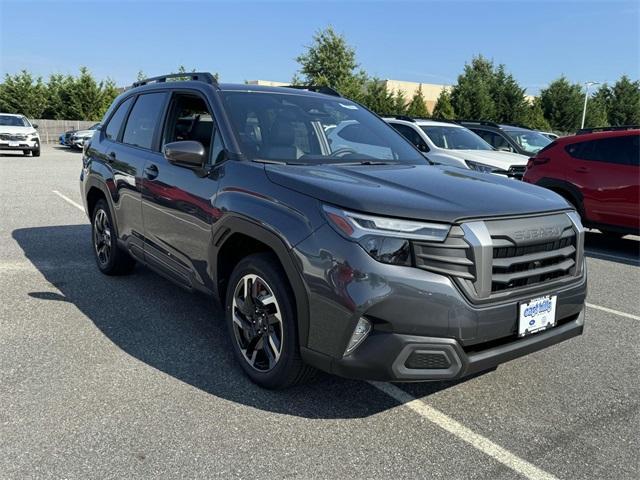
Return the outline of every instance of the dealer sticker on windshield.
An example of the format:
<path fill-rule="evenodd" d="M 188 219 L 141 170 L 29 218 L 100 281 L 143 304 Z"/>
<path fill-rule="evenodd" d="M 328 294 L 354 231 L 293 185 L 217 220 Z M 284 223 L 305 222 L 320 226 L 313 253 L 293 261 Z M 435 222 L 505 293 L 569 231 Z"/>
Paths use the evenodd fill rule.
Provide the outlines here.
<path fill-rule="evenodd" d="M 556 323 L 556 310 L 557 296 L 545 296 L 533 299 L 525 303 L 521 303 L 519 307 L 520 311 L 519 318 L 518 336 L 521 337 L 543 330 L 553 327 Z"/>

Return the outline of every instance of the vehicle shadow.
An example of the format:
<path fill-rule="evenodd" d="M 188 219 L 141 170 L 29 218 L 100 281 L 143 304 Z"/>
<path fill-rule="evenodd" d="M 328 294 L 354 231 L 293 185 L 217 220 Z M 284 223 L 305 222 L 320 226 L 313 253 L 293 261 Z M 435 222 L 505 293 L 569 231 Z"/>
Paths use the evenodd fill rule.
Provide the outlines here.
<path fill-rule="evenodd" d="M 640 266 L 640 242 L 636 236 L 629 235 L 622 238 L 617 238 L 606 235 L 596 231 L 587 231 L 585 234 L 585 252 L 587 257 L 601 259 L 634 266 Z"/>
<path fill-rule="evenodd" d="M 259 388 L 249 381 L 233 358 L 222 313 L 213 300 L 203 295 L 189 293 L 144 267 L 138 266 L 132 275 L 124 277 L 108 277 L 101 274 L 95 265 L 90 244 L 90 225 L 69 225 L 20 229 L 13 231 L 13 236 L 29 260 L 60 293 L 33 291 L 27 294 L 42 301 L 71 302 L 111 341 L 129 355 L 181 381 L 215 396 L 263 410 L 314 419 L 363 418 L 397 406 L 397 402 L 383 394 L 367 383 L 321 374 L 309 384 L 282 391 L 270 391 Z M 433 382 L 420 389 L 420 396 L 425 396 L 454 385 L 459 382 Z"/>

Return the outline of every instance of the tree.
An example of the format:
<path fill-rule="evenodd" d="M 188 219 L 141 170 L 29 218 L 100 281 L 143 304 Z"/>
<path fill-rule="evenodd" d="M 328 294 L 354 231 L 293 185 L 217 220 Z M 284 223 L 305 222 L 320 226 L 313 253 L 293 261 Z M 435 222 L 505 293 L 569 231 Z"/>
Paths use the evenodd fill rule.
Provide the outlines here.
<path fill-rule="evenodd" d="M 51 119 L 65 119 L 69 118 L 68 111 L 68 105 L 71 95 L 71 87 L 73 84 L 73 78 L 69 76 L 64 76 L 60 74 L 54 74 L 50 76 L 46 86 L 46 106 L 43 113 L 42 118 Z"/>
<path fill-rule="evenodd" d="M 451 103 L 451 95 L 448 89 L 444 88 L 440 93 L 435 104 L 432 114 L 432 118 L 437 119 L 442 119 L 451 120 L 455 119 L 455 113 L 453 107 Z"/>
<path fill-rule="evenodd" d="M 541 106 L 545 117 L 549 122 L 552 128 L 559 131 L 566 132 L 574 131 L 579 128 L 581 119 L 584 96 L 582 91 L 582 87 L 578 84 L 571 84 L 566 77 L 563 76 L 553 81 L 547 88 L 542 90 L 540 94 Z"/>
<path fill-rule="evenodd" d="M 451 93 L 451 102 L 457 117 L 463 119 L 488 120 L 493 120 L 496 113 L 496 108 L 494 100 L 492 96 L 493 78 L 493 63 L 481 55 L 472 59 L 471 64 L 465 64 L 463 72 L 458 78 L 457 84 L 453 86 Z"/>
<path fill-rule="evenodd" d="M 393 102 L 392 113 L 396 115 L 405 115 L 407 112 L 407 101 L 403 91 L 398 89 L 393 97 Z"/>
<path fill-rule="evenodd" d="M 4 81 L 0 86 L 0 111 L 8 113 L 17 113 L 22 114 L 30 118 L 41 118 L 46 106 L 46 89 L 40 77 L 34 79 L 32 75 L 23 69 L 20 73 L 13 75 L 6 74 Z"/>
<path fill-rule="evenodd" d="M 115 82 L 112 79 L 108 78 L 104 83 L 101 93 L 102 104 L 101 109 L 100 118 L 102 118 L 112 103 L 115 98 L 120 94 L 119 90 L 116 86 Z"/>
<path fill-rule="evenodd" d="M 533 129 L 545 131 L 550 131 L 551 127 L 549 123 L 544 116 L 544 112 L 541 105 L 541 101 L 539 97 L 536 97 L 533 101 L 531 105 L 529 105 L 527 110 L 525 119 L 522 123 L 528 127 Z"/>
<path fill-rule="evenodd" d="M 598 127 L 609 126 L 608 116 L 608 112 L 611 99 L 611 93 L 607 84 L 604 84 L 592 95 L 588 101 L 585 119 L 585 127 Z"/>
<path fill-rule="evenodd" d="M 359 66 L 356 60 L 354 48 L 348 45 L 344 37 L 338 34 L 330 27 L 317 32 L 314 36 L 312 45 L 306 47 L 306 52 L 298 56 L 296 60 L 300 65 L 300 71 L 293 77 L 293 82 L 297 84 L 327 86 L 337 89 L 346 97 L 359 101 L 364 99 L 367 77 L 363 70 L 356 71 Z"/>
<path fill-rule="evenodd" d="M 422 85 L 420 85 L 418 89 L 415 93 L 412 99 L 407 108 L 407 115 L 418 118 L 429 118 L 429 113 L 422 91 Z"/>
<path fill-rule="evenodd" d="M 393 113 L 394 105 L 394 98 L 393 93 L 389 92 L 384 82 L 377 78 L 373 78 L 367 82 L 366 93 L 364 94 L 363 103 L 366 107 L 378 114 L 388 114 Z"/>
<path fill-rule="evenodd" d="M 640 125 L 640 81 L 631 81 L 628 76 L 624 75 L 612 86 L 610 94 L 611 95 L 608 113 L 608 118 L 611 125 Z"/>
<path fill-rule="evenodd" d="M 100 120 L 103 114 L 103 98 L 102 93 L 103 83 L 98 84 L 92 75 L 86 67 L 80 67 L 80 74 L 75 80 L 71 88 L 72 92 L 69 104 L 69 111 L 70 119 L 79 120 Z"/>
<path fill-rule="evenodd" d="M 495 105 L 495 112 L 493 120 L 500 123 L 514 124 L 521 123 L 526 120 L 529 109 L 529 105 L 525 97 L 525 89 L 520 87 L 516 80 L 511 74 L 506 72 L 504 65 L 499 65 L 493 73 L 493 77 L 491 82 L 490 93 Z"/>

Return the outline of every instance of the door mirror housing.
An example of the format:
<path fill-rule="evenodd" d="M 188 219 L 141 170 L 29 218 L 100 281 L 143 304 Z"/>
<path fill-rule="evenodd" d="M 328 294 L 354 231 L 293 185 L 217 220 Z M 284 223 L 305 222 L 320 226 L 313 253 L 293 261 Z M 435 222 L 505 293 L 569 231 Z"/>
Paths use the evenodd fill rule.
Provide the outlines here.
<path fill-rule="evenodd" d="M 509 146 L 500 146 L 502 147 L 498 147 L 498 151 L 513 152 L 513 148 Z"/>
<path fill-rule="evenodd" d="M 38 129 L 38 124 L 32 124 L 32 126 L 34 129 Z"/>
<path fill-rule="evenodd" d="M 171 163 L 180 166 L 195 168 L 202 168 L 206 159 L 206 151 L 203 145 L 199 141 L 185 140 L 183 141 L 178 141 L 165 144 L 163 151 L 164 157 Z"/>

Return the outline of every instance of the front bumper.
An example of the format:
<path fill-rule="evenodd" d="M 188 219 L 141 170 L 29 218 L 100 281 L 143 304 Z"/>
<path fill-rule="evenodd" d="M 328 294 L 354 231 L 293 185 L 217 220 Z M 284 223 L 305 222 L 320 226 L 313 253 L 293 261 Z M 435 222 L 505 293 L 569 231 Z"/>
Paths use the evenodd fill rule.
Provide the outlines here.
<path fill-rule="evenodd" d="M 537 291 L 485 303 L 472 303 L 449 277 L 420 269 L 382 264 L 374 260 L 358 245 L 344 240 L 326 224 L 293 249 L 309 297 L 309 325 L 307 338 L 301 338 L 301 352 L 305 361 L 323 370 L 346 377 L 385 381 L 421 381 L 459 378 L 492 368 L 502 363 L 581 334 L 584 323 L 584 307 L 587 287 L 586 273 L 569 281 L 544 284 Z M 517 338 L 519 302 L 547 294 L 557 295 L 556 327 L 522 338 Z M 353 353 L 343 356 L 359 317 L 366 317 L 373 325 L 372 332 Z"/>
<path fill-rule="evenodd" d="M 345 377 L 384 381 L 417 381 L 457 379 L 492 369 L 503 363 L 543 349 L 582 334 L 584 326 L 584 309 L 577 314 L 551 329 L 516 340 L 509 339 L 503 342 L 488 343 L 486 348 L 474 349 L 465 349 L 456 339 L 413 336 L 393 333 L 382 333 L 373 335 L 359 348 L 353 354 L 331 363 L 330 372 Z"/>
<path fill-rule="evenodd" d="M 26 140 L 10 141 L 0 140 L 0 150 L 11 150 L 15 151 L 32 150 L 36 150 L 40 148 L 40 144 L 39 139 L 34 139 L 30 140 Z"/>

